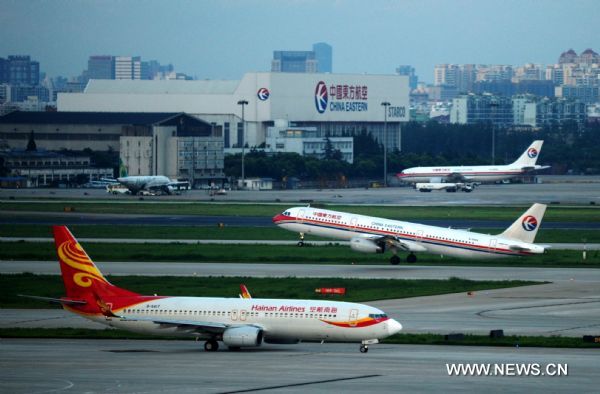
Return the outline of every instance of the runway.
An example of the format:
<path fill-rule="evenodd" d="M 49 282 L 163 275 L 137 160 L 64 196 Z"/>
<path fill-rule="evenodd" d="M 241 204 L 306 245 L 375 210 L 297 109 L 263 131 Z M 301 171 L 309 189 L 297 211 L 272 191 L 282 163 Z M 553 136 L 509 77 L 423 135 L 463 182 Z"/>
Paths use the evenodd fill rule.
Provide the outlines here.
<path fill-rule="evenodd" d="M 204 352 L 199 344 L 192 341 L 162 341 L 15 339 L 3 339 L 0 343 L 0 392 L 20 393 L 70 391 L 76 392 L 197 393 L 267 392 L 304 393 L 308 391 L 321 393 L 364 392 L 472 392 L 474 387 L 482 387 L 491 392 L 596 392 L 598 386 L 597 349 L 499 348 L 481 347 L 394 345 L 374 345 L 367 354 L 358 353 L 358 344 L 329 344 L 267 345 L 256 350 Z M 547 364 L 566 364 L 568 376 L 449 376 L 446 365 L 453 363 L 469 363 L 540 364 L 545 374 Z"/>

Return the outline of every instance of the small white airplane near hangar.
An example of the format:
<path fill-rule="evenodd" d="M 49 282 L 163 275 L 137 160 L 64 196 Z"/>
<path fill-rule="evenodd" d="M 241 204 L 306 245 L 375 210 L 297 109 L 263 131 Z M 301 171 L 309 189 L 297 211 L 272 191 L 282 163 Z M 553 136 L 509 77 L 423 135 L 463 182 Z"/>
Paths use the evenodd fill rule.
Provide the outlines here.
<path fill-rule="evenodd" d="M 529 172 L 541 170 L 551 167 L 538 165 L 536 163 L 543 144 L 543 140 L 536 140 L 527 148 L 517 160 L 510 164 L 506 165 L 476 166 L 456 166 L 434 167 L 415 167 L 406 169 L 396 175 L 400 180 L 407 183 L 432 183 L 438 185 L 445 183 L 451 186 L 453 182 L 456 187 L 429 187 L 423 186 L 417 189 L 421 191 L 427 191 L 445 189 L 449 191 L 454 191 L 462 189 L 470 192 L 472 188 L 463 189 L 460 185 L 467 183 L 493 182 L 510 179 L 524 174 Z"/>
<path fill-rule="evenodd" d="M 102 274 L 67 228 L 63 226 L 53 226 L 53 232 L 62 276 L 67 296 L 60 298 L 52 298 L 33 296 L 27 297 L 61 304 L 64 309 L 96 322 L 116 328 L 147 334 L 183 336 L 206 340 L 204 347 L 206 351 L 217 351 L 220 340 L 231 349 L 260 346 L 263 342 L 278 344 L 293 344 L 304 340 L 336 342 L 361 342 L 360 351 L 364 353 L 368 351 L 368 345 L 377 343 L 381 339 L 397 333 L 402 329 L 402 325 L 394 319 L 390 319 L 383 311 L 363 304 L 331 301 L 252 298 L 244 285 L 240 298 L 146 296 L 112 285 Z"/>
<path fill-rule="evenodd" d="M 533 243 L 546 209 L 546 205 L 535 203 L 501 234 L 495 235 L 484 234 L 462 230 L 413 223 L 309 207 L 292 207 L 272 218 L 277 226 L 300 234 L 300 241 L 297 245 L 302 246 L 305 234 L 350 241 L 350 247 L 354 250 L 366 253 L 383 253 L 388 250 L 392 251 L 391 264 L 399 264 L 398 252 L 408 252 L 406 261 L 413 264 L 417 259 L 415 253 L 425 253 L 471 259 L 486 259 L 516 256 L 525 256 L 544 253 L 548 246 L 538 245 Z"/>

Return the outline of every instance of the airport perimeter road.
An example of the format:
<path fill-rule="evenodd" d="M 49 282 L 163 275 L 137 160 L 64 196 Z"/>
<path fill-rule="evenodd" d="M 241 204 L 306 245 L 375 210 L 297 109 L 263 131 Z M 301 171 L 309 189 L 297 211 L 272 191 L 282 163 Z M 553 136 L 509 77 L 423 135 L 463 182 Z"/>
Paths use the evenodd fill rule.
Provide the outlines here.
<path fill-rule="evenodd" d="M 239 276 L 262 277 L 310 277 L 380 279 L 447 279 L 453 277 L 475 280 L 525 280 L 554 282 L 571 281 L 595 283 L 600 287 L 600 269 L 583 268 L 497 267 L 405 265 L 396 266 L 388 265 L 345 265 L 311 264 L 289 264 L 277 263 L 269 264 L 247 263 L 162 263 L 134 261 L 136 262 L 101 262 L 97 263 L 103 273 L 111 275 L 187 276 Z M 50 261 L 12 261 L 0 260 L 0 273 L 15 273 L 30 272 L 36 274 L 60 274 L 58 262 Z"/>
<path fill-rule="evenodd" d="M 475 387 L 491 392 L 597 392 L 599 382 L 596 349 L 503 348 L 483 347 L 396 345 L 373 345 L 365 355 L 358 352 L 358 344 L 328 344 L 268 345 L 254 350 L 203 352 L 201 344 L 193 341 L 161 341 L 16 339 L 3 339 L 0 344 L 0 392 L 21 393 L 71 391 L 76 392 L 199 393 L 270 392 L 296 393 L 313 392 L 323 393 L 422 392 L 428 393 L 449 392 L 463 393 L 474 391 Z M 446 365 L 453 363 L 504 364 L 539 364 L 543 373 L 557 370 L 547 364 L 563 364 L 567 366 L 568 376 L 449 376 Z"/>
<path fill-rule="evenodd" d="M 515 204 L 528 205 L 534 202 L 544 203 L 577 204 L 600 204 L 600 177 L 541 177 L 542 181 L 546 179 L 553 183 L 531 184 L 481 185 L 470 193 L 459 192 L 455 193 L 440 192 L 422 193 L 408 187 L 395 187 L 376 189 L 355 188 L 351 189 L 302 189 L 292 190 L 230 191 L 226 196 L 210 196 L 208 191 L 196 190 L 189 191 L 177 196 L 144 197 L 144 201 L 167 201 L 264 202 L 290 203 L 291 206 L 310 201 L 343 204 L 357 204 L 378 205 L 382 204 L 410 206 L 427 205 L 498 205 Z M 138 201 L 138 197 L 123 195 L 116 196 L 110 195 L 103 189 L 0 189 L 0 199 L 17 198 L 77 198 L 93 200 Z"/>

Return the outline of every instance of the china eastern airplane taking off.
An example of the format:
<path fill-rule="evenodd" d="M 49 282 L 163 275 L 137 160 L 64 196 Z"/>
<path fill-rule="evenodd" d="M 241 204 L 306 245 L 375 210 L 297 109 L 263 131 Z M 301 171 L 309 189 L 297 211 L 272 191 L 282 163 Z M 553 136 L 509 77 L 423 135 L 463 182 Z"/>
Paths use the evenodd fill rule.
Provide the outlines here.
<path fill-rule="evenodd" d="M 540 153 L 543 142 L 542 140 L 536 140 L 530 145 L 516 161 L 511 164 L 505 165 L 477 166 L 456 166 L 434 167 L 415 167 L 406 169 L 396 176 L 402 181 L 409 183 L 416 183 L 420 182 L 427 183 L 456 182 L 491 182 L 505 180 L 533 171 L 549 168 L 549 166 L 536 165 L 537 159 Z"/>
<path fill-rule="evenodd" d="M 415 253 L 425 253 L 466 258 L 496 258 L 512 256 L 524 256 L 544 253 L 548 247 L 533 243 L 547 206 L 535 203 L 526 212 L 501 234 L 490 235 L 461 230 L 425 225 L 308 207 L 296 207 L 288 209 L 272 219 L 275 224 L 287 230 L 300 233 L 299 247 L 303 244 L 304 235 L 308 234 L 350 241 L 350 247 L 354 250 L 367 253 L 381 253 L 391 249 L 393 255 L 389 261 L 393 264 L 399 264 L 400 259 L 396 254 L 401 251 L 409 252 L 406 261 L 413 264 L 417 259 Z"/>
<path fill-rule="evenodd" d="M 263 341 L 267 343 L 292 344 L 303 340 L 361 342 L 360 351 L 368 352 L 368 346 L 402 330 L 402 325 L 380 310 L 363 304 L 342 302 L 310 300 L 265 299 L 251 298 L 244 285 L 242 298 L 175 297 L 163 296 L 145 296 L 120 288 L 109 283 L 65 226 L 54 226 L 53 230 L 61 272 L 67 295 L 61 299 L 31 296 L 26 297 L 62 304 L 63 308 L 96 322 L 120 329 L 149 334 L 185 336 L 206 340 L 204 347 L 206 351 L 217 351 L 219 340 L 231 349 L 260 346 Z"/>

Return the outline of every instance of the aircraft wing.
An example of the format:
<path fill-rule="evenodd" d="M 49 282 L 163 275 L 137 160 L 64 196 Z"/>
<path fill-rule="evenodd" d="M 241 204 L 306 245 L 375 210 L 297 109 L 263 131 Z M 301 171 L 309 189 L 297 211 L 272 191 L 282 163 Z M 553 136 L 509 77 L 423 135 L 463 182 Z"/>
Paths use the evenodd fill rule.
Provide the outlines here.
<path fill-rule="evenodd" d="M 225 331 L 230 326 L 228 325 L 220 323 L 174 319 L 166 319 L 156 318 L 158 319 L 139 317 L 128 317 L 120 315 L 122 316 L 116 316 L 125 321 L 147 321 L 152 322 L 161 326 L 161 328 L 176 328 L 183 331 L 192 331 L 209 333 L 214 334 L 219 334 Z"/>
<path fill-rule="evenodd" d="M 168 186 L 173 187 L 186 187 L 186 188 L 190 186 L 190 183 L 187 181 L 175 181 L 177 182 L 172 182 L 168 183 Z"/>
<path fill-rule="evenodd" d="M 460 173 L 456 172 L 449 174 L 446 177 L 446 179 L 454 182 L 466 181 L 465 177 Z"/>
<path fill-rule="evenodd" d="M 394 247 L 404 251 L 415 252 L 425 252 L 428 250 L 423 246 L 417 242 L 401 239 L 391 236 L 372 236 L 366 238 L 375 242 L 380 241 L 384 241 L 388 247 Z"/>

